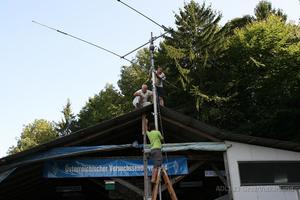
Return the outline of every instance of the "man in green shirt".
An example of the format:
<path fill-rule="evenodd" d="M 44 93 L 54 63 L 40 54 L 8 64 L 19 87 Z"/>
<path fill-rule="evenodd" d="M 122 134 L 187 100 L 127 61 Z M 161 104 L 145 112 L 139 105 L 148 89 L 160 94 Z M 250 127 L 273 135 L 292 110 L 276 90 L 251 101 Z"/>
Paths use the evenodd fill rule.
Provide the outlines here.
<path fill-rule="evenodd" d="M 155 127 L 153 123 L 150 123 L 149 126 L 150 133 L 148 130 L 147 132 L 147 136 L 150 142 L 151 152 L 151 158 L 153 161 L 153 166 L 151 182 L 154 183 L 155 183 L 158 171 L 158 168 L 161 167 L 162 163 L 162 154 L 161 150 L 163 138 L 160 132 L 161 131 L 155 130 Z"/>

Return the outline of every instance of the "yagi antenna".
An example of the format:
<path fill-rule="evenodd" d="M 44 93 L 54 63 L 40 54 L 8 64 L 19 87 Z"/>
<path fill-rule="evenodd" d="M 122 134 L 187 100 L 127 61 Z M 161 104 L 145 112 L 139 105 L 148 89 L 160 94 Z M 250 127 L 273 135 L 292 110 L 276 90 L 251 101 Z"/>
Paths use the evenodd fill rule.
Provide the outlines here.
<path fill-rule="evenodd" d="M 168 31 L 168 29 L 163 25 L 161 25 L 154 20 L 144 14 L 136 9 L 120 0 L 116 0 L 119 2 L 123 4 L 124 5 L 137 13 L 150 21 L 163 29 L 163 30 Z"/>
<path fill-rule="evenodd" d="M 61 34 L 65 35 L 80 41 L 88 44 L 95 47 L 107 52 L 116 56 L 129 62 L 133 64 L 134 63 L 130 60 L 126 58 L 124 57 L 126 56 L 122 56 L 112 51 L 98 45 L 88 41 L 80 38 L 76 36 L 70 34 L 57 29 L 51 27 L 43 24 L 36 21 L 32 20 L 32 22 L 39 25 L 47 28 L 57 32 Z"/>
<path fill-rule="evenodd" d="M 173 29 L 166 28 L 164 25 L 161 25 L 157 22 L 151 18 L 141 12 L 129 5 L 120 0 L 116 0 L 121 3 L 135 12 L 147 19 L 164 30 L 165 31 L 167 31 L 159 36 L 155 37 L 153 37 L 151 38 L 152 42 L 161 37 L 162 37 L 168 33 L 173 31 Z M 151 41 L 147 42 L 138 47 L 131 51 L 123 55 L 122 58 L 123 58 L 134 52 L 143 47 L 146 45 L 151 43 Z"/>
<path fill-rule="evenodd" d="M 134 52 L 143 47 L 146 46 L 146 45 L 151 43 L 151 41 L 149 41 L 145 43 L 131 51 L 121 57 L 123 58 Z M 156 37 L 153 37 L 153 41 L 154 41 L 159 38 L 162 37 L 168 33 L 169 32 L 166 32 Z"/>

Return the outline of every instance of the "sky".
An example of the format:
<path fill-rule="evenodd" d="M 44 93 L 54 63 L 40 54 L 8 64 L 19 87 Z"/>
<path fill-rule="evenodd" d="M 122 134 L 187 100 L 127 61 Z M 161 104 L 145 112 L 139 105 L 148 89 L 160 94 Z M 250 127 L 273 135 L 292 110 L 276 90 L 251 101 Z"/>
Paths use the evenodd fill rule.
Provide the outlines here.
<path fill-rule="evenodd" d="M 0 23 L 1 27 L 0 48 L 0 142 L 0 157 L 5 156 L 9 147 L 16 144 L 16 138 L 20 137 L 24 125 L 32 122 L 36 119 L 45 119 L 51 121 L 59 121 L 62 117 L 61 110 L 70 98 L 74 113 L 77 114 L 89 98 L 95 95 L 109 83 L 116 85 L 120 75 L 120 67 L 128 64 L 128 62 L 98 49 L 33 23 L 32 20 L 48 25 L 92 42 L 123 55 L 149 40 L 151 31 L 156 36 L 163 32 L 160 28 L 145 19 L 115 0 L 63 0 L 49 0 L 45 1 L 35 0 L 0 0 Z M 185 3 L 181 0 L 123 0 L 127 3 L 166 26 L 174 27 L 174 15 Z M 259 0 L 249 0 L 245 1 L 237 0 L 206 0 L 217 11 L 221 12 L 223 16 L 221 24 L 225 23 L 230 19 L 252 13 Z M 274 7 L 282 9 L 288 15 L 288 19 L 297 22 L 300 17 L 300 4 L 298 0 L 271 0 Z M 134 53 L 127 58 L 134 58 Z M 201 4 L 203 1 L 196 0 Z"/>

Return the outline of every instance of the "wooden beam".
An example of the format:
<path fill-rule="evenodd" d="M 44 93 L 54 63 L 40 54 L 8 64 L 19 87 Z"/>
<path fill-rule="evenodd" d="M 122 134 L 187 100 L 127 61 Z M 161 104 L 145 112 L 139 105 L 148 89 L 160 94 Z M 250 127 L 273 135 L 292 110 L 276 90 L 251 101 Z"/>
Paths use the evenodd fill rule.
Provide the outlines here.
<path fill-rule="evenodd" d="M 35 175 L 39 175 L 43 173 L 38 171 L 43 168 L 41 164 L 37 164 L 37 165 L 29 167 L 23 168 L 20 167 L 18 168 L 4 180 L 1 183 L 1 185 L 10 186 L 8 185 L 13 185 L 17 182 L 22 181 L 24 181 L 21 179 L 28 180 L 28 176 L 24 176 L 24 174 L 27 175 L 31 176 L 30 177 L 35 174 Z M 38 173 L 38 174 L 36 173 L 37 171 Z"/>
<path fill-rule="evenodd" d="M 226 175 L 227 184 L 228 188 L 228 199 L 231 200 L 233 199 L 233 195 L 232 190 L 230 176 L 229 167 L 227 155 L 227 151 L 223 153 L 224 164 Z"/>
<path fill-rule="evenodd" d="M 204 123 L 195 119 L 191 117 L 175 111 L 171 109 L 164 107 L 163 108 L 162 106 L 161 111 L 162 116 L 172 119 L 181 123 L 185 125 L 193 128 L 197 130 L 201 130 L 202 132 L 207 133 L 211 136 L 213 136 L 219 139 L 221 139 L 223 140 L 222 134 L 223 134 L 221 130 L 217 128 Z"/>
<path fill-rule="evenodd" d="M 149 186 L 148 170 L 147 171 L 148 161 L 147 156 L 145 152 L 145 146 L 147 143 L 147 135 L 146 137 L 147 128 L 148 124 L 147 123 L 146 115 L 142 115 L 142 126 L 143 144 L 143 156 L 144 174 L 144 199 L 148 199 L 149 195 L 150 197 L 151 190 Z"/>
<path fill-rule="evenodd" d="M 142 190 L 129 182 L 119 178 L 110 178 L 113 180 L 124 186 L 133 191 L 139 195 L 142 196 L 144 195 L 143 190 Z"/>
<path fill-rule="evenodd" d="M 226 180 L 222 175 L 220 172 L 220 171 L 216 166 L 214 163 L 212 163 L 210 164 L 214 171 L 215 171 L 219 178 L 226 187 L 227 189 L 228 187 L 228 185 Z"/>
<path fill-rule="evenodd" d="M 187 157 L 189 160 L 198 161 L 216 161 L 223 162 L 223 158 L 220 156 L 216 154 L 218 153 L 213 153 L 209 152 L 211 153 L 206 153 L 199 155 L 187 155 Z"/>
<path fill-rule="evenodd" d="M 229 195 L 227 194 L 225 195 L 224 195 L 213 200 L 230 200 L 229 197 Z"/>
<path fill-rule="evenodd" d="M 190 142 L 194 140 L 193 138 L 195 138 L 192 135 L 186 134 L 185 137 L 180 136 L 182 135 L 176 134 L 170 134 L 166 136 L 169 142 L 170 139 L 177 141 L 175 142 L 179 141 L 183 143 L 188 142 Z M 178 131 L 178 127 L 174 126 L 169 126 L 168 128 L 168 132 L 172 133 L 176 133 Z M 165 125 L 164 127 L 166 127 Z"/>
<path fill-rule="evenodd" d="M 172 124 L 187 130 L 191 132 L 201 136 L 215 142 L 221 142 L 221 140 L 215 137 L 203 132 L 191 127 L 185 125 L 180 122 L 176 121 L 173 120 L 166 117 L 162 116 L 162 119 Z"/>
<path fill-rule="evenodd" d="M 99 137 L 98 136 L 103 134 L 108 133 L 119 128 L 123 128 L 124 126 L 128 125 L 137 121 L 139 121 L 139 118 L 135 118 L 135 119 L 128 121 L 122 124 L 116 125 L 112 127 L 99 132 L 98 133 L 87 136 L 84 137 L 84 138 L 76 140 L 76 141 L 69 143 L 68 142 L 66 146 L 70 146 L 78 144 L 95 138 L 95 137 Z"/>
<path fill-rule="evenodd" d="M 1 183 L 0 190 L 1 188 L 1 192 L 9 190 L 7 191 L 13 190 L 20 185 L 27 185 L 32 183 L 30 182 L 33 182 L 37 180 L 41 180 L 42 179 L 42 175 L 40 170 L 42 170 L 43 169 L 39 167 L 41 166 L 34 166 L 31 168 L 21 169 L 21 171 L 17 171 L 12 177 L 5 182 Z"/>
<path fill-rule="evenodd" d="M 171 180 L 172 185 L 173 185 L 185 178 L 186 176 L 192 173 L 204 164 L 207 161 L 201 161 L 203 162 L 198 162 L 192 165 L 189 169 L 189 174 L 182 176 L 178 176 L 172 179 Z M 167 189 L 166 185 L 163 185 L 162 188 L 162 192 L 166 190 Z"/>

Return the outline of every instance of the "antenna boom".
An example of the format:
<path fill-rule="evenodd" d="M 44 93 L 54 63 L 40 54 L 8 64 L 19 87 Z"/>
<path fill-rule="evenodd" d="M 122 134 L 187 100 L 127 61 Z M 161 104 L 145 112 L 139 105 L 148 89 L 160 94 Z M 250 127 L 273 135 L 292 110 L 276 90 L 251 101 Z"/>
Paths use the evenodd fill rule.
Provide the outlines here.
<path fill-rule="evenodd" d="M 32 22 L 44 27 L 45 27 L 52 30 L 64 35 L 71 37 L 75 39 L 83 42 L 100 49 L 116 56 L 129 62 L 133 64 L 134 63 L 130 60 L 112 51 L 98 45 L 83 39 L 73 35 L 69 34 L 65 32 L 51 27 L 35 21 L 33 19 Z"/>

